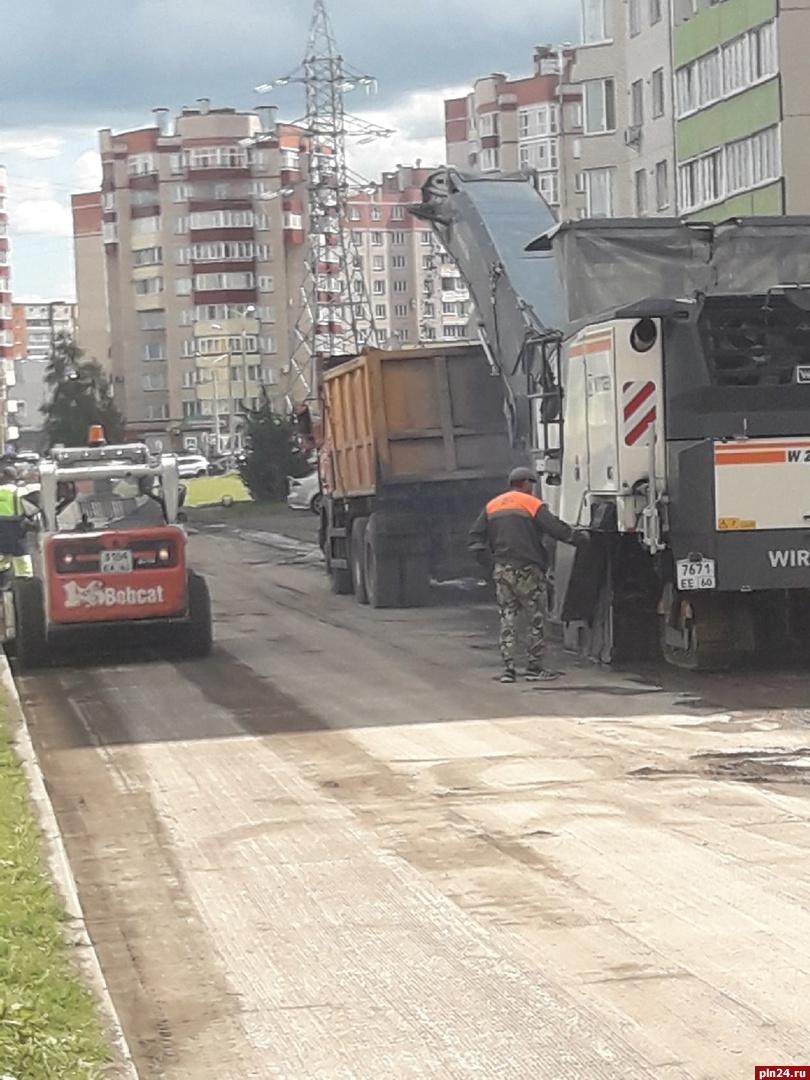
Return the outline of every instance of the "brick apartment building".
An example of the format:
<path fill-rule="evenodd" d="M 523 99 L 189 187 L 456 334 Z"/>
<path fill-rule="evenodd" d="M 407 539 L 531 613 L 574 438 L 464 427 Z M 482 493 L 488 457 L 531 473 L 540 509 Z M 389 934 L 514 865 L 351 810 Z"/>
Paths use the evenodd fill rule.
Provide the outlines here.
<path fill-rule="evenodd" d="M 291 337 L 300 307 L 305 228 L 302 186 L 306 172 L 306 149 L 300 130 L 273 122 L 271 108 L 253 113 L 213 107 L 203 98 L 196 109 L 184 108 L 175 119 L 160 108 L 153 126 L 117 134 L 101 130 L 102 191 L 73 196 L 76 272 L 79 303 L 78 342 L 90 356 L 105 360 L 117 401 L 128 421 L 128 436 L 143 438 L 156 447 L 234 447 L 238 415 L 267 396 L 282 409 L 296 389 L 289 362 Z"/>

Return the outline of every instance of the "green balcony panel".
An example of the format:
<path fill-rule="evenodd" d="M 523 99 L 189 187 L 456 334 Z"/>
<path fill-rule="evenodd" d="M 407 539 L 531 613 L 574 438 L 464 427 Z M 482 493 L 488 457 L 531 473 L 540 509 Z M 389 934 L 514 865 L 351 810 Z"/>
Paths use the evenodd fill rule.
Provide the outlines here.
<path fill-rule="evenodd" d="M 724 3 L 709 7 L 673 29 L 673 60 L 676 68 L 753 28 L 776 17 L 777 11 L 777 0 L 725 0 Z"/>
<path fill-rule="evenodd" d="M 781 215 L 783 211 L 783 195 L 781 180 L 769 185 L 731 197 L 724 202 L 686 216 L 689 220 L 700 221 L 721 221 L 732 217 L 765 216 Z"/>
<path fill-rule="evenodd" d="M 676 129 L 676 144 L 678 160 L 683 162 L 722 145 L 742 138 L 780 122 L 781 112 L 779 81 L 778 77 L 704 109 L 677 122 Z"/>

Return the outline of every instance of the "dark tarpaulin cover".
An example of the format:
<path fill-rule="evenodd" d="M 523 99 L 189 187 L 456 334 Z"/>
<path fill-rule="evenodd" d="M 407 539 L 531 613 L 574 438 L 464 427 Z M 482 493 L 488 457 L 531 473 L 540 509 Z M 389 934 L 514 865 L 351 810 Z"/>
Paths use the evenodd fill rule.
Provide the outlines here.
<path fill-rule="evenodd" d="M 529 245 L 530 250 L 554 251 L 565 298 L 565 322 L 574 324 L 608 314 L 624 306 L 648 298 L 688 299 L 701 292 L 708 295 L 759 294 L 781 284 L 810 283 L 810 217 L 733 219 L 719 224 L 682 222 L 678 219 L 630 219 L 590 220 L 560 225 Z"/>

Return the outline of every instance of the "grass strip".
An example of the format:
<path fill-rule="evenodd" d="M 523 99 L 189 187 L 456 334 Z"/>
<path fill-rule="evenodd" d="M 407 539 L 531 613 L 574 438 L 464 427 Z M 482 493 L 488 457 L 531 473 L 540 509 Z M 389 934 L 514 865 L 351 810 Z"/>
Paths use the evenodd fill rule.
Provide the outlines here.
<path fill-rule="evenodd" d="M 236 502 L 252 502 L 251 497 L 238 474 L 234 472 L 219 476 L 192 478 L 182 481 L 187 489 L 185 505 L 191 507 L 221 503 L 223 496 L 229 496 Z"/>
<path fill-rule="evenodd" d="M 0 714 L 0 1075 L 17 1080 L 97 1080 L 109 1074 L 104 1066 L 111 1058 L 94 999 L 79 975 L 61 926 L 67 917 L 57 898 L 45 867 L 43 840 L 31 807 L 24 773 L 14 750 L 4 710 Z"/>

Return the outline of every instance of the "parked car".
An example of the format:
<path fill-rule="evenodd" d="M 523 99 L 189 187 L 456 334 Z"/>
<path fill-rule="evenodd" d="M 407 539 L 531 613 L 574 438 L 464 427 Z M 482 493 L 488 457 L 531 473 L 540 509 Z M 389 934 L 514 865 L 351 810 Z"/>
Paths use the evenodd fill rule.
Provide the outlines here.
<path fill-rule="evenodd" d="M 288 477 L 288 488 L 287 505 L 294 509 L 308 509 L 316 513 L 320 513 L 321 505 L 321 496 L 319 476 L 317 470 L 304 477 L 300 478 Z"/>
<path fill-rule="evenodd" d="M 194 454 L 184 454 L 177 457 L 179 473 L 180 477 L 184 479 L 207 476 L 209 472 L 209 463 L 207 458 L 202 455 Z"/>

